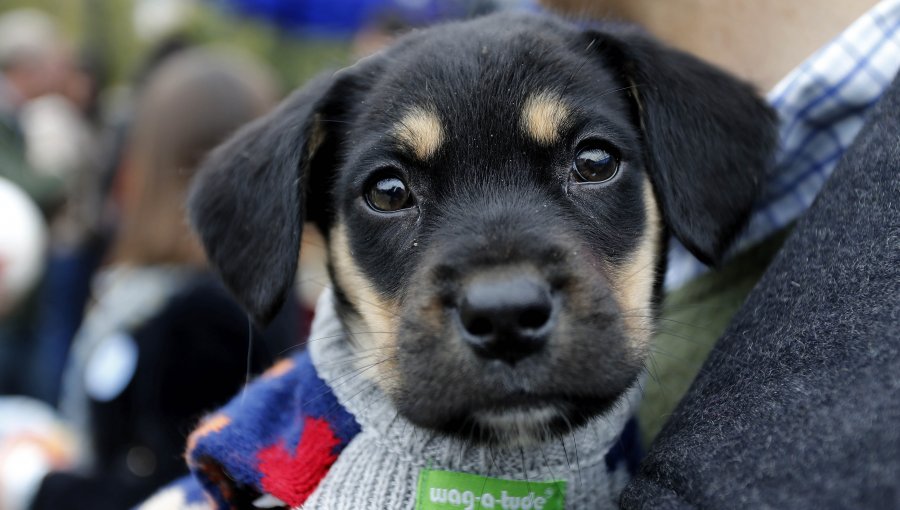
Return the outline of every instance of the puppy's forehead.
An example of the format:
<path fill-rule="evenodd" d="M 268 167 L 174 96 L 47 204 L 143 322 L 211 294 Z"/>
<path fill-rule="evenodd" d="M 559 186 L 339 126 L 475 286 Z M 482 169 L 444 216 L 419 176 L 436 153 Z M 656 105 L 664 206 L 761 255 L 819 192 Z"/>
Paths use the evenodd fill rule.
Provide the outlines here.
<path fill-rule="evenodd" d="M 582 35 L 565 27 L 537 27 L 530 21 L 500 28 L 486 20 L 481 24 L 453 25 L 408 38 L 384 54 L 383 65 L 365 99 L 357 140 L 380 138 L 379 143 L 388 142 L 419 161 L 429 161 L 442 154 L 458 162 L 478 154 L 483 158 L 526 145 L 545 148 L 564 140 L 567 130 L 596 110 L 589 97 L 603 97 L 602 103 L 621 101 L 601 93 L 618 88 L 614 75 L 603 71 L 596 53 Z"/>
<path fill-rule="evenodd" d="M 526 95 L 518 108 L 510 112 L 514 118 L 509 120 L 530 140 L 540 145 L 551 145 L 560 139 L 562 130 L 571 124 L 572 109 L 570 103 L 561 97 L 558 93 L 548 89 L 538 89 Z M 410 152 L 418 159 L 424 161 L 432 157 L 446 141 L 448 128 L 447 115 L 442 116 L 433 104 L 408 106 L 399 119 L 395 121 L 390 131 L 393 138 L 405 149 Z M 458 130 L 461 126 L 449 126 Z"/>

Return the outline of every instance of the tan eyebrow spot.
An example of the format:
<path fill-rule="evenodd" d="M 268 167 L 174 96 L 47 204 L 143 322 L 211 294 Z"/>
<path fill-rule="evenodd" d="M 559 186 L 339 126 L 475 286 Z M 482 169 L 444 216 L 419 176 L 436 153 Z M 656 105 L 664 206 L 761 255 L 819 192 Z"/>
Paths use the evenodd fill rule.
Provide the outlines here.
<path fill-rule="evenodd" d="M 412 107 L 401 119 L 396 125 L 393 131 L 395 137 L 410 149 L 418 159 L 425 160 L 432 156 L 439 148 L 443 142 L 444 132 L 439 118 L 433 111 L 422 107 Z"/>
<path fill-rule="evenodd" d="M 543 91 L 532 95 L 526 100 L 523 110 L 521 121 L 524 132 L 534 140 L 543 145 L 548 145 L 559 139 L 561 127 L 565 124 L 570 113 L 570 109 L 557 93 Z"/>

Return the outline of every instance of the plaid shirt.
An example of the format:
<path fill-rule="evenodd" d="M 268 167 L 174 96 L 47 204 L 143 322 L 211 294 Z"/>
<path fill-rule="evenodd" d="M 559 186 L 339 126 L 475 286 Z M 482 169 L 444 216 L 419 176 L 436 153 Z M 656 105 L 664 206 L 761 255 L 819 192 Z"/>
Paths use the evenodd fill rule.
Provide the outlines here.
<path fill-rule="evenodd" d="M 746 249 L 797 219 L 811 204 L 838 162 L 861 128 L 867 115 L 900 69 L 900 0 L 883 0 L 833 40 L 815 53 L 774 87 L 766 97 L 780 118 L 780 146 L 775 170 L 770 177 L 762 198 L 757 204 L 747 228 L 736 244 L 733 253 Z M 673 240 L 665 286 L 672 290 L 706 271 L 706 267 L 692 256 L 681 244 Z"/>

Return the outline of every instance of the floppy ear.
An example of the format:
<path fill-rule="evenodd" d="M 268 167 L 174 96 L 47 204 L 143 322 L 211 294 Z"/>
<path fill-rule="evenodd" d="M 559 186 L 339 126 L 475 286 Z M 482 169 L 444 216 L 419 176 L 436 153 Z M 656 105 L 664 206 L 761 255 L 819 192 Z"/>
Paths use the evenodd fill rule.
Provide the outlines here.
<path fill-rule="evenodd" d="M 287 98 L 269 114 L 245 126 L 207 157 L 194 181 L 188 200 L 190 220 L 205 248 L 211 264 L 240 303 L 260 325 L 268 323 L 281 306 L 293 282 L 297 267 L 304 216 L 305 188 L 312 155 L 321 141 L 315 116 L 335 82 L 332 73 L 317 78 Z"/>
<path fill-rule="evenodd" d="M 633 27 L 615 26 L 609 30 L 590 33 L 595 45 L 604 55 L 630 91 L 645 142 L 648 170 L 667 224 L 674 234 L 698 259 L 708 264 L 717 263 L 746 221 L 766 175 L 773 162 L 776 145 L 776 118 L 774 113 L 749 85 L 687 54 L 665 46 Z"/>

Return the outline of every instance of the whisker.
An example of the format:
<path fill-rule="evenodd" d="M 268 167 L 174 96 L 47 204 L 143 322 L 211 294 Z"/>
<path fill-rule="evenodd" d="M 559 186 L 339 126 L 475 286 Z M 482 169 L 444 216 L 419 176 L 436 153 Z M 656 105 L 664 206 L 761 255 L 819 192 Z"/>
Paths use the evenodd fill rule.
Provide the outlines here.
<path fill-rule="evenodd" d="M 333 394 L 334 390 L 346 384 L 367 371 L 391 359 L 388 358 L 357 369 L 353 370 L 339 376 L 329 383 L 329 388 L 315 396 L 305 401 L 303 405 L 304 407 L 329 394 Z"/>

